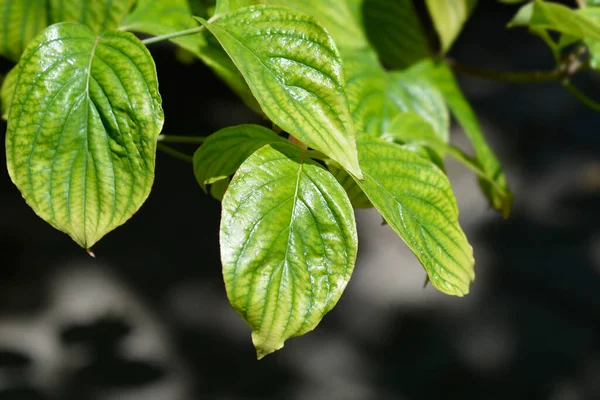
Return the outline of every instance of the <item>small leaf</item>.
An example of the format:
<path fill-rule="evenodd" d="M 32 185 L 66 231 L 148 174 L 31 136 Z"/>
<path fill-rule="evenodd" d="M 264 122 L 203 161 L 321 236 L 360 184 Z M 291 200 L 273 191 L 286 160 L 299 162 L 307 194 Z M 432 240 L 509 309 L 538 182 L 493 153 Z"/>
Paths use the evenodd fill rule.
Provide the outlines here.
<path fill-rule="evenodd" d="M 16 62 L 29 42 L 39 33 L 45 29 L 48 24 L 47 11 L 47 0 L 0 0 L 0 55 Z"/>
<path fill-rule="evenodd" d="M 139 32 L 157 36 L 198 27 L 198 23 L 193 17 L 187 0 L 138 0 L 136 7 L 123 23 L 125 30 Z M 258 113 L 262 113 L 258 104 L 252 95 L 240 72 L 214 38 L 207 38 L 201 33 L 170 39 L 175 43 L 199 58 L 215 72 L 242 100 L 245 104 Z"/>
<path fill-rule="evenodd" d="M 13 98 L 13 94 L 15 89 L 19 73 L 18 63 L 15 67 L 13 67 L 5 77 L 0 88 L 0 111 L 2 119 L 7 120 Z"/>
<path fill-rule="evenodd" d="M 314 329 L 325 314 L 335 306 L 351 277 L 357 253 L 357 235 L 352 207 L 344 190 L 330 173 L 318 164 L 304 157 L 302 150 L 290 144 L 263 147 L 246 160 L 235 175 L 223 199 L 220 237 L 223 272 L 228 297 L 232 305 L 252 329 L 252 338 L 259 359 L 281 348 L 286 339 L 306 333 Z"/>
<path fill-rule="evenodd" d="M 429 161 L 395 144 L 386 142 L 380 139 L 363 136 L 358 141 L 360 163 L 363 170 L 364 180 L 357 182 L 373 204 L 380 212 L 387 222 L 399 235 L 419 260 L 427 272 L 434 287 L 447 294 L 462 296 L 468 293 L 470 285 L 474 278 L 474 262 L 472 249 L 458 223 L 458 209 L 449 181 L 443 172 Z"/>
<path fill-rule="evenodd" d="M 362 6 L 363 19 L 367 35 L 383 62 L 393 68 L 405 68 L 430 55 L 429 44 L 413 4 L 413 0 L 364 0 Z"/>
<path fill-rule="evenodd" d="M 537 0 L 532 3 L 523 6 L 518 12 L 514 19 L 509 23 L 508 27 L 519 26 L 528 26 L 535 29 L 547 29 L 567 34 L 575 38 L 583 39 L 600 40 L 600 24 L 579 11 L 570 8 L 556 3 L 544 2 Z"/>
<path fill-rule="evenodd" d="M 157 137 L 162 127 L 163 117 L 154 61 L 146 48 L 133 34 L 109 30 L 98 36 L 84 25 L 70 23 L 62 23 L 51 26 L 28 46 L 19 65 L 20 71 L 8 120 L 6 147 L 9 174 L 27 202 L 37 214 L 56 228 L 68 234 L 87 250 L 106 234 L 126 221 L 138 210 L 149 194 L 153 180 Z"/>
<path fill-rule="evenodd" d="M 78 22 L 88 27 L 96 33 L 100 33 L 107 30 L 116 29 L 120 25 L 132 8 L 136 0 L 50 0 L 51 16 L 53 22 Z"/>
<path fill-rule="evenodd" d="M 462 29 L 463 26 L 471 14 L 477 3 L 477 0 L 426 0 L 427 7 L 434 23 L 435 28 L 438 33 L 442 46 L 442 52 L 446 53 L 450 48 Z"/>
<path fill-rule="evenodd" d="M 502 212 L 506 219 L 510 215 L 513 197 L 508 188 L 507 180 L 497 159 L 492 150 L 487 143 L 475 114 L 462 92 L 453 74 L 446 65 L 427 61 L 416 65 L 414 69 L 420 69 L 422 74 L 428 76 L 442 93 L 451 111 L 462 127 L 473 147 L 479 164 L 487 176 L 492 178 L 496 185 L 491 185 L 484 180 L 480 180 L 480 186 L 493 207 Z"/>
<path fill-rule="evenodd" d="M 589 39 L 585 39 L 584 41 L 589 50 L 590 56 L 590 65 L 595 71 L 600 71 L 600 41 L 596 40 Z M 599 24 L 600 24 L 600 8 L 586 8 L 578 11 L 578 12 Z"/>
<path fill-rule="evenodd" d="M 225 128 L 209 136 L 194 154 L 194 173 L 199 184 L 206 193 L 208 185 L 222 180 L 234 174 L 241 164 L 256 151 L 268 144 L 277 143 L 285 143 L 286 140 L 265 127 L 247 124 Z"/>
<path fill-rule="evenodd" d="M 325 154 L 338 162 L 348 171 L 360 179 L 361 175 L 357 157 L 353 125 L 344 88 L 345 80 L 341 58 L 334 42 L 324 29 L 311 17 L 288 8 L 273 6 L 256 6 L 242 9 L 222 17 L 213 23 L 201 21 L 216 37 L 241 72 L 266 115 L 277 125 L 307 145 Z"/>

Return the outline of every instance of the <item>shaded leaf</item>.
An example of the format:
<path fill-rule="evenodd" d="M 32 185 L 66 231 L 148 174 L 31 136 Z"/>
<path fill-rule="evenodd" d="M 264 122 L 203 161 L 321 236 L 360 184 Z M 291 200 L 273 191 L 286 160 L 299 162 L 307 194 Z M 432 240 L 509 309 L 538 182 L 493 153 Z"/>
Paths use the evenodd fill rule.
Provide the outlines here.
<path fill-rule="evenodd" d="M 187 0 L 138 0 L 136 7 L 123 23 L 125 29 L 157 36 L 199 27 L 198 23 L 192 16 Z M 262 113 L 260 107 L 252 95 L 242 76 L 229 57 L 214 38 L 207 38 L 201 33 L 184 36 L 171 39 L 172 41 L 202 60 L 207 65 L 240 97 L 245 104 L 258 113 Z"/>
<path fill-rule="evenodd" d="M 405 68 L 430 55 L 429 44 L 413 4 L 413 0 L 364 0 L 362 7 L 363 19 L 367 35 L 383 62 L 393 68 Z"/>
<path fill-rule="evenodd" d="M 51 26 L 28 46 L 19 65 L 19 75 L 9 116 L 6 140 L 7 161 L 9 174 L 27 202 L 37 214 L 56 228 L 68 234 L 81 246 L 88 249 L 107 233 L 128 220 L 141 206 L 149 194 L 154 176 L 156 141 L 163 124 L 163 116 L 154 61 L 146 48 L 133 34 L 110 30 L 98 36 L 84 25 L 70 23 L 62 23 Z"/>
<path fill-rule="evenodd" d="M 27 45 L 35 36 L 46 28 L 48 24 L 47 9 L 47 0 L 0 0 L 0 56 L 3 56 L 13 61 L 18 61 L 24 49 Z"/>
<path fill-rule="evenodd" d="M 326 163 L 328 168 L 331 173 L 345 190 L 351 203 L 354 208 L 372 208 L 373 206 L 358 184 L 354 180 L 348 173 L 335 162 Z"/>
<path fill-rule="evenodd" d="M 267 128 L 257 125 L 248 124 L 224 128 L 209 136 L 194 154 L 194 173 L 199 184 L 206 193 L 208 185 L 225 179 L 234 174 L 241 164 L 256 151 L 268 144 L 277 143 L 285 143 L 286 140 Z"/>
<path fill-rule="evenodd" d="M 427 7 L 434 23 L 435 28 L 439 36 L 442 47 L 442 52 L 446 53 L 450 48 L 453 43 L 458 36 L 463 26 L 471 14 L 477 3 L 477 0 L 426 0 Z"/>
<path fill-rule="evenodd" d="M 496 185 L 492 185 L 484 180 L 480 180 L 480 185 L 484 193 L 489 200 L 492 207 L 502 212 L 505 217 L 509 216 L 512 206 L 513 197 L 509 190 L 506 178 L 496 157 L 486 141 L 476 116 L 470 105 L 464 96 L 453 74 L 445 64 L 427 61 L 417 65 L 414 69 L 420 69 L 423 76 L 428 76 L 432 83 L 436 85 L 443 95 L 452 113 L 462 127 L 473 147 L 478 162 L 485 174 L 494 181 Z"/>
<path fill-rule="evenodd" d="M 236 310 L 252 328 L 252 337 L 259 359 L 281 348 L 287 338 L 301 335 L 314 329 L 325 314 L 335 306 L 351 277 L 357 253 L 357 236 L 353 210 L 344 190 L 330 173 L 317 163 L 304 158 L 302 150 L 290 144 L 263 147 L 246 160 L 235 175 L 223 199 L 220 238 L 224 278 L 229 300 Z"/>
<path fill-rule="evenodd" d="M 18 64 L 11 69 L 5 77 L 0 88 L 0 112 L 2 119 L 7 120 L 11 105 L 14 91 L 15 89 L 19 72 Z"/>
<path fill-rule="evenodd" d="M 458 223 L 458 211 L 455 198 L 448 180 L 444 173 L 429 161 L 406 149 L 380 139 L 364 136 L 358 139 L 359 157 L 365 180 L 358 182 L 361 187 L 372 203 L 380 212 L 387 222 L 399 235 L 419 260 L 427 272 L 434 287 L 447 294 L 462 296 L 468 293 L 470 285 L 474 278 L 474 262 L 472 249 Z"/>
<path fill-rule="evenodd" d="M 78 22 L 88 27 L 96 33 L 100 33 L 107 30 L 115 29 L 120 26 L 123 21 L 132 8 L 136 0 L 49 0 L 51 8 L 51 16 L 52 22 Z"/>
<path fill-rule="evenodd" d="M 361 174 L 357 158 L 353 127 L 345 91 L 345 80 L 341 58 L 334 42 L 324 29 L 311 17 L 291 9 L 275 6 L 256 6 L 242 9 L 224 16 L 213 23 L 201 21 L 216 37 L 241 72 L 265 114 L 277 125 L 307 145 L 325 154 L 338 162 L 348 171 L 359 178 Z"/>

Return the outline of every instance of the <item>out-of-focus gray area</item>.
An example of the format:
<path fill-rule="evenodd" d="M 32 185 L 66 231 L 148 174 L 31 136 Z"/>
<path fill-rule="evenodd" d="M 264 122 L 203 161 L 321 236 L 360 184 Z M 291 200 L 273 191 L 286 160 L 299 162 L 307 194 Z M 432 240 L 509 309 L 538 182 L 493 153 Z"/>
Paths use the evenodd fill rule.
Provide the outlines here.
<path fill-rule="evenodd" d="M 255 358 L 248 328 L 228 305 L 221 277 L 218 243 L 219 203 L 204 195 L 196 183 L 190 166 L 163 154 L 158 155 L 156 181 L 149 200 L 132 220 L 106 237 L 94 248 L 97 258 L 92 259 L 65 235 L 56 231 L 34 215 L 11 182 L 4 167 L 0 169 L 0 400 L 88 400 L 288 399 L 292 400 L 433 399 L 520 399 L 579 400 L 600 399 L 600 114 L 587 109 L 554 84 L 503 84 L 462 77 L 461 82 L 501 160 L 516 198 L 513 214 L 507 222 L 489 208 L 470 172 L 449 160 L 448 169 L 461 210 L 461 223 L 475 249 L 477 278 L 467 298 L 447 297 L 423 285 L 425 273 L 407 248 L 373 210 L 357 211 L 360 242 L 359 259 L 352 279 L 340 303 L 313 333 L 287 341 L 285 348 L 259 362 Z M 151 48 L 156 59 L 166 115 L 165 134 L 205 135 L 225 126 L 257 120 L 202 64 L 183 65 L 172 59 L 172 48 L 160 45 Z M 542 42 L 521 30 L 505 31 L 504 26 L 516 8 L 483 1 L 450 55 L 467 64 L 500 69 L 552 68 L 552 59 Z M 589 76 L 576 83 L 600 100 L 600 79 Z M 459 146 L 469 148 L 459 129 L 454 129 L 452 139 Z"/>

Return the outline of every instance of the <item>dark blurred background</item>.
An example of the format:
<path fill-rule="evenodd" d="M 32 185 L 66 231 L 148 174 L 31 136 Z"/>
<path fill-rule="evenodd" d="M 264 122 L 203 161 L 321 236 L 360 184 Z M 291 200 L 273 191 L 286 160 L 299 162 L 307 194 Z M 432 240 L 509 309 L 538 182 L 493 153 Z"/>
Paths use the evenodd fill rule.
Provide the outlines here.
<path fill-rule="evenodd" d="M 442 295 L 430 287 L 422 288 L 425 273 L 405 246 L 373 210 L 357 212 L 361 248 L 354 276 L 339 304 L 313 333 L 287 341 L 284 349 L 257 362 L 248 329 L 227 303 L 221 276 L 218 245 L 219 203 L 201 192 L 188 165 L 159 152 L 154 189 L 148 201 L 132 220 L 103 239 L 94 249 L 97 259 L 92 259 L 72 241 L 34 215 L 11 182 L 4 167 L 0 169 L 0 400 L 53 399 L 235 400 L 240 399 L 344 400 L 361 399 L 534 399 L 565 400 L 600 399 L 600 115 L 582 106 L 557 84 L 506 84 L 461 77 L 462 85 L 506 171 L 516 199 L 512 216 L 506 221 L 488 208 L 471 173 L 449 160 L 448 170 L 459 202 L 462 224 L 475 249 L 477 278 L 470 295 L 462 299 Z M 156 60 L 166 116 L 164 134 L 207 135 L 220 128 L 258 119 L 201 63 L 185 64 L 175 61 L 173 47 L 158 45 L 150 47 Z M 543 43 L 522 29 L 504 29 L 516 8 L 482 0 L 450 55 L 465 64 L 498 69 L 552 69 L 553 59 Z M 576 81 L 586 92 L 600 100 L 600 78 L 590 74 Z M 453 129 L 453 142 L 467 145 L 459 129 Z M 11 66 L 0 60 L 3 73 Z M 4 152 L 0 152 L 0 164 L 5 165 Z M 179 148 L 192 154 L 194 147 Z"/>

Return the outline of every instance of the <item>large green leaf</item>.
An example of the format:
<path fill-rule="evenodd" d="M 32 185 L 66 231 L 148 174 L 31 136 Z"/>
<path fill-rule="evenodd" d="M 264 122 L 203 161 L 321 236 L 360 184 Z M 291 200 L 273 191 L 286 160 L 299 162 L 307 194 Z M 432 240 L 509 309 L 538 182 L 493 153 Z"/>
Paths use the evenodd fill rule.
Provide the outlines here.
<path fill-rule="evenodd" d="M 18 75 L 19 73 L 18 64 L 14 67 L 13 67 L 5 77 L 0 88 L 0 110 L 1 118 L 5 120 L 8 118 L 8 114 L 10 110 L 10 106 L 12 102 L 13 95 L 17 81 Z"/>
<path fill-rule="evenodd" d="M 345 92 L 345 79 L 341 58 L 334 42 L 324 29 L 310 16 L 288 8 L 276 6 L 256 6 L 242 9 L 224 16 L 213 23 L 201 21 L 216 37 L 241 72 L 266 115 L 276 124 L 307 145 L 320 151 L 338 162 L 349 172 L 358 178 L 362 177 L 358 163 L 353 125 Z"/>
<path fill-rule="evenodd" d="M 286 140 L 267 128 L 257 125 L 247 124 L 225 128 L 209 136 L 194 154 L 194 171 L 197 181 L 206 193 L 207 186 L 225 179 L 234 174 L 241 164 L 256 151 L 268 144 L 286 142 Z"/>
<path fill-rule="evenodd" d="M 48 25 L 47 10 L 47 0 L 0 0 L 0 56 L 3 56 L 13 61 L 18 61 L 24 49 L 31 40 Z"/>
<path fill-rule="evenodd" d="M 428 41 L 414 7 L 412 0 L 364 0 L 362 7 L 363 19 L 368 38 L 378 52 L 383 62 L 393 68 L 405 68 L 424 58 L 428 57 L 430 53 Z"/>
<path fill-rule="evenodd" d="M 334 307 L 351 277 L 357 253 L 357 235 L 352 207 L 344 190 L 330 173 L 318 164 L 304 157 L 302 150 L 290 144 L 263 147 L 246 160 L 235 175 L 223 199 L 220 238 L 224 280 L 230 302 L 236 310 L 252 328 L 252 337 L 259 358 L 280 349 L 288 338 L 301 335 L 314 329 L 325 314 Z"/>
<path fill-rule="evenodd" d="M 410 151 L 381 139 L 364 136 L 358 139 L 359 157 L 365 180 L 358 182 L 361 187 L 372 203 L 380 212 L 390 226 L 394 229 L 413 252 L 425 269 L 433 285 L 442 292 L 453 295 L 462 296 L 468 293 L 470 285 L 474 278 L 474 262 L 472 249 L 458 223 L 458 207 L 448 179 L 440 169 L 427 160 Z"/>
<path fill-rule="evenodd" d="M 360 187 L 348 173 L 335 162 L 327 162 L 327 167 L 331 173 L 342 186 L 346 192 L 351 203 L 354 208 L 372 208 L 373 206 Z"/>
<path fill-rule="evenodd" d="M 198 27 L 198 23 L 193 17 L 187 0 L 138 0 L 136 7 L 123 23 L 123 29 L 157 36 L 181 31 Z M 260 107 L 252 95 L 243 77 L 217 41 L 213 38 L 208 39 L 201 33 L 184 36 L 170 39 L 175 43 L 193 54 L 207 64 L 248 106 L 257 112 L 261 113 Z"/>
<path fill-rule="evenodd" d="M 462 92 L 453 74 L 445 64 L 426 61 L 415 66 L 415 70 L 420 70 L 423 76 L 428 76 L 432 82 L 436 85 L 443 95 L 451 111 L 464 130 L 472 145 L 478 162 L 485 174 L 495 182 L 494 186 L 485 180 L 480 180 L 480 186 L 493 207 L 501 212 L 507 218 L 511 210 L 513 197 L 508 188 L 508 184 L 502 168 L 492 150 L 487 143 L 475 114 Z"/>
<path fill-rule="evenodd" d="M 582 13 L 560 4 L 552 3 L 537 0 L 523 6 L 519 11 L 515 17 L 509 24 L 509 26 L 527 26 L 534 29 L 546 29 L 564 33 L 576 38 L 600 41 L 600 24 Z"/>
<path fill-rule="evenodd" d="M 442 52 L 446 53 L 450 48 L 453 43 L 458 36 L 463 26 L 471 14 L 477 3 L 477 0 L 426 0 L 427 7 L 434 23 L 435 28 L 438 33 L 442 47 Z"/>
<path fill-rule="evenodd" d="M 19 75 L 9 116 L 6 143 L 8 171 L 27 202 L 37 214 L 58 229 L 69 234 L 78 244 L 88 249 L 107 233 L 122 224 L 136 212 L 148 196 L 153 182 L 157 136 L 162 128 L 163 116 L 154 61 L 146 48 L 133 34 L 117 31 L 108 31 L 98 35 L 82 24 L 62 23 L 50 27 L 27 47 L 19 65 Z"/>
<path fill-rule="evenodd" d="M 136 0 L 50 0 L 51 18 L 53 22 L 78 22 L 87 26 L 96 33 L 100 33 L 106 30 L 114 29 L 120 26 L 120 25 L 132 8 Z"/>

